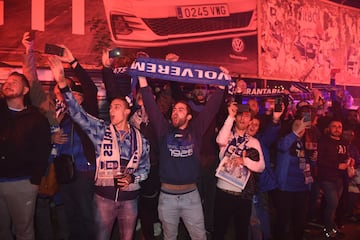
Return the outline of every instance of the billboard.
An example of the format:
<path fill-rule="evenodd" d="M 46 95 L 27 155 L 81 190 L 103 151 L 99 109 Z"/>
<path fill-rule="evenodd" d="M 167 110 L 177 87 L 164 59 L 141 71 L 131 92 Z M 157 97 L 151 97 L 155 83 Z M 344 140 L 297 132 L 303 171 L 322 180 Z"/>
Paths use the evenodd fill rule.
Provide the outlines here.
<path fill-rule="evenodd" d="M 250 77 L 254 78 L 329 84 L 332 73 L 336 73 L 336 84 L 360 86 L 359 46 L 360 26 L 360 10 L 332 3 L 328 1 L 296 0 L 178 0 L 171 1 L 163 0 L 156 1 L 147 0 L 14 0 L 0 2 L 0 65 L 21 66 L 24 49 L 21 43 L 23 33 L 32 29 L 37 30 L 35 45 L 39 67 L 47 67 L 47 58 L 43 55 L 45 43 L 63 44 L 69 48 L 86 69 L 100 69 L 102 49 L 120 47 L 123 55 L 144 51 L 154 58 L 164 59 L 168 53 L 174 53 L 180 57 L 179 61 L 227 68 L 233 76 Z"/>
<path fill-rule="evenodd" d="M 58 44 L 65 44 L 85 67 L 95 69 L 101 68 L 101 55 L 104 48 L 120 47 L 124 55 L 144 51 L 148 53 L 150 57 L 164 59 L 168 53 L 174 53 L 180 57 L 179 61 L 214 66 L 221 66 L 225 67 L 234 74 L 257 74 L 257 5 L 255 0 L 179 0 L 175 1 L 161 0 L 157 1 L 149 0 L 54 0 L 50 1 L 40 0 L 13 0 L 4 2 L 1 12 L 4 20 L 0 24 L 0 62 L 4 65 L 8 64 L 17 66 L 21 64 L 24 49 L 21 43 L 22 34 L 31 29 L 36 29 L 35 49 L 38 55 L 38 65 L 47 67 L 46 58 L 43 54 L 45 43 Z"/>
<path fill-rule="evenodd" d="M 360 35 L 360 11 L 357 9 L 346 7 L 325 1 L 301 0 L 294 1 L 290 0 L 276 1 L 278 0 L 261 0 L 260 9 L 259 24 L 260 44 L 261 52 L 259 56 L 259 77 L 263 78 L 314 83 L 320 83 L 329 84 L 333 73 L 335 73 L 336 83 L 342 85 L 360 85 L 359 53 L 360 45 L 359 39 Z"/>

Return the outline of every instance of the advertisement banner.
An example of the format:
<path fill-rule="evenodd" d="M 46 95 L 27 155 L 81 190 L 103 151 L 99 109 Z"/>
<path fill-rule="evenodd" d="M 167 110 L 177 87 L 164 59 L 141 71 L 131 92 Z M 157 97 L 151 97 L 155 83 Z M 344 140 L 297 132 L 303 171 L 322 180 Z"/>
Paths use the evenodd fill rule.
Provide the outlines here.
<path fill-rule="evenodd" d="M 273 0 L 261 0 L 259 7 L 260 17 L 259 32 L 260 36 L 261 52 L 259 56 L 259 77 L 261 78 L 312 83 L 320 83 L 329 84 L 331 76 L 336 73 L 336 83 L 342 85 L 360 85 L 359 58 L 359 54 L 360 44 L 359 40 L 360 34 L 360 11 L 357 9 L 346 7 L 325 1 L 301 0 L 296 1 L 288 0 L 279 1 Z"/>
<path fill-rule="evenodd" d="M 21 67 L 22 57 L 24 50 L 21 42 L 22 36 L 26 31 L 35 30 L 35 46 L 38 67 L 48 68 L 47 58 L 44 54 L 45 43 L 64 45 L 69 48 L 83 66 L 88 69 L 101 69 L 102 51 L 120 47 L 122 56 L 145 52 L 152 58 L 163 59 L 170 53 L 176 54 L 181 62 L 227 68 L 233 77 L 251 77 L 272 80 L 279 80 L 329 84 L 332 73 L 336 75 L 336 83 L 340 85 L 360 85 L 359 55 L 360 13 L 358 9 L 343 6 L 326 1 L 300 0 L 295 1 L 289 0 L 181 0 L 173 1 L 161 0 L 157 1 L 149 0 L 94 0 L 90 1 L 56 0 L 49 1 L 39 0 L 0 1 L 0 67 Z"/>
<path fill-rule="evenodd" d="M 179 56 L 179 61 L 216 67 L 226 67 L 232 75 L 246 74 L 257 75 L 257 45 L 257 0 L 178 0 L 174 1 L 162 0 L 93 0 L 89 1 L 57 0 L 48 1 L 40 0 L 14 0 L 5 2 L 2 10 L 4 20 L 0 27 L 0 65 L 21 66 L 24 48 L 20 42 L 25 31 L 37 30 L 35 34 L 35 48 L 37 55 L 37 64 L 42 67 L 47 67 L 47 58 L 44 54 L 44 47 L 46 43 L 67 46 L 86 69 L 100 69 L 102 50 L 120 47 L 122 55 L 131 55 L 143 51 L 153 58 L 164 59 L 168 53 L 173 53 Z"/>

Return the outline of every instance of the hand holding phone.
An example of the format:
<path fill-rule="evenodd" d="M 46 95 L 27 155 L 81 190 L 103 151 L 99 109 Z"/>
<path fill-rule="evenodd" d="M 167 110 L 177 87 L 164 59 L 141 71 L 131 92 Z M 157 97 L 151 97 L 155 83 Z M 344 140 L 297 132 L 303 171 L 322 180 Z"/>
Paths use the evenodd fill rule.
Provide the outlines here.
<path fill-rule="evenodd" d="M 126 187 L 130 184 L 131 180 L 131 176 L 128 174 L 118 174 L 120 175 L 115 175 L 114 178 L 114 186 L 118 187 L 118 188 L 122 189 Z"/>
<path fill-rule="evenodd" d="M 234 94 L 234 101 L 239 105 L 243 104 L 242 103 L 242 94 Z"/>
<path fill-rule="evenodd" d="M 29 33 L 29 35 L 27 39 L 25 40 L 29 41 L 33 41 L 35 38 L 35 30 L 30 30 Z"/>
<path fill-rule="evenodd" d="M 49 43 L 45 44 L 45 53 L 48 54 L 60 56 L 62 57 L 64 54 L 64 48 L 61 47 L 53 44 L 47 44 Z"/>
<path fill-rule="evenodd" d="M 122 56 L 121 55 L 121 51 L 120 48 L 115 48 L 109 51 L 109 58 L 113 58 Z"/>
<path fill-rule="evenodd" d="M 310 128 L 311 126 L 311 113 L 309 112 L 303 112 L 303 119 L 305 120 L 303 120 L 306 125 L 306 128 Z"/>
<path fill-rule="evenodd" d="M 34 49 L 34 40 L 33 42 L 35 35 L 35 31 L 28 31 L 30 32 L 26 32 L 23 34 L 22 41 L 21 41 L 24 47 L 25 47 L 26 53 L 27 54 Z"/>
<path fill-rule="evenodd" d="M 282 112 L 282 107 L 283 101 L 282 97 L 276 97 L 275 99 L 274 112 Z"/>

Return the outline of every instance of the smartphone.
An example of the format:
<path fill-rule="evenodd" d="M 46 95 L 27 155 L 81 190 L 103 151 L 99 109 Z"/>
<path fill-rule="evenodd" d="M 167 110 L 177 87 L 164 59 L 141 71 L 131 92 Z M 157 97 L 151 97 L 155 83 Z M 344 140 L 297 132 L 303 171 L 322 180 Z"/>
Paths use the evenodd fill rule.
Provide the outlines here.
<path fill-rule="evenodd" d="M 30 30 L 29 33 L 29 38 L 28 36 L 27 41 L 31 41 L 35 39 L 35 30 Z"/>
<path fill-rule="evenodd" d="M 61 47 L 56 45 L 50 44 L 46 43 L 48 44 L 45 44 L 45 52 L 46 54 L 50 54 L 54 55 L 63 56 L 64 54 L 64 48 Z"/>
<path fill-rule="evenodd" d="M 239 105 L 243 104 L 242 103 L 242 94 L 234 94 L 233 98 L 234 96 L 234 101 Z"/>
<path fill-rule="evenodd" d="M 109 58 L 113 58 L 122 56 L 121 55 L 121 51 L 120 48 L 115 48 L 109 51 Z"/>
<path fill-rule="evenodd" d="M 249 105 L 247 104 L 240 104 L 236 105 L 238 106 L 238 108 L 237 112 L 239 113 L 248 112 L 251 111 L 249 109 Z"/>
<path fill-rule="evenodd" d="M 283 98 L 281 97 L 276 97 L 275 100 L 274 108 L 274 112 L 282 112 L 282 108 Z"/>
<path fill-rule="evenodd" d="M 311 123 L 311 113 L 309 112 L 303 112 L 304 123 L 307 123 L 306 128 L 310 128 L 311 126 L 310 121 Z"/>

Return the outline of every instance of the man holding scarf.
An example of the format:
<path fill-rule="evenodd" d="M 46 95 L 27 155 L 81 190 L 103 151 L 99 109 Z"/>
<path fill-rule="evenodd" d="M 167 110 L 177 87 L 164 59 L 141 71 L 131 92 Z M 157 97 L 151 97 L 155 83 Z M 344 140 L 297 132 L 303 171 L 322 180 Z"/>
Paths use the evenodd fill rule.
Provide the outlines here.
<path fill-rule="evenodd" d="M 161 189 L 159 200 L 158 210 L 164 233 L 164 239 L 169 240 L 175 240 L 177 237 L 180 218 L 182 219 L 192 239 L 201 240 L 206 239 L 203 213 L 200 196 L 197 187 L 197 181 L 199 177 L 200 169 L 200 153 L 202 137 L 221 106 L 223 97 L 223 90 L 220 89 L 215 92 L 204 108 L 196 118 L 192 119 L 193 117 L 190 106 L 184 101 L 179 101 L 174 104 L 171 115 L 171 125 L 168 121 L 161 113 L 154 99 L 145 77 L 139 77 L 140 90 L 143 96 L 146 111 L 148 112 L 150 121 L 153 125 L 159 142 L 160 155 L 159 160 L 159 170 L 161 185 Z"/>

